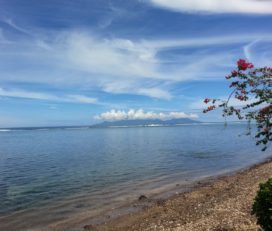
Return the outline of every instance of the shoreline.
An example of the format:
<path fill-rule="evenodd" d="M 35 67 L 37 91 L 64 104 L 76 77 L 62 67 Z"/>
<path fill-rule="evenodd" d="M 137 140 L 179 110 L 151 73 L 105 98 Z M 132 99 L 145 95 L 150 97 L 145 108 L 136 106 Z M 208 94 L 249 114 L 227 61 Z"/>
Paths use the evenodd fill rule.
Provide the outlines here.
<path fill-rule="evenodd" d="M 163 190 L 153 188 L 156 193 L 143 190 L 133 201 L 129 201 L 114 208 L 110 207 L 93 210 L 87 210 L 82 213 L 76 213 L 66 219 L 48 223 L 44 223 L 34 227 L 27 223 L 28 218 L 22 224 L 26 230 L 40 231 L 49 230 L 59 231 L 68 230 L 75 231 L 79 230 L 90 231 L 103 231 L 110 230 L 114 231 L 131 230 L 178 230 L 182 231 L 191 230 L 214 230 L 218 231 L 243 230 L 259 230 L 254 217 L 250 216 L 250 212 L 253 198 L 260 182 L 265 180 L 272 175 L 272 157 L 270 156 L 256 163 L 239 168 L 226 171 L 222 171 L 215 175 L 209 175 L 198 178 L 192 181 L 189 180 L 171 184 L 164 184 Z M 216 221 L 204 221 L 212 224 L 221 221 L 217 226 L 209 227 L 201 225 L 196 228 L 187 228 L 188 224 L 195 225 L 199 223 L 199 217 L 204 216 L 218 215 L 216 208 L 216 202 L 223 199 L 237 198 L 244 189 L 247 188 L 251 196 L 243 206 L 247 208 L 246 213 L 243 209 L 242 213 L 247 214 L 244 220 L 250 220 L 251 227 L 244 228 L 238 227 L 231 228 L 220 218 L 216 218 Z M 16 230 L 17 225 L 14 222 L 15 226 L 10 223 L 9 230 Z M 232 212 L 231 204 L 226 205 L 218 204 L 223 208 L 227 207 Z M 50 210 L 46 211 L 40 208 L 46 216 L 50 214 Z M 241 208 L 234 208 L 236 212 L 241 213 Z M 145 195 L 141 200 L 136 199 L 142 195 Z M 234 214 L 230 213 L 227 217 L 231 217 Z M 242 198 L 248 196 L 245 192 Z M 223 227 L 219 226 L 223 223 Z M 235 202 L 234 204 L 240 204 Z"/>
<path fill-rule="evenodd" d="M 143 207 L 139 210 L 113 217 L 108 217 L 98 224 L 91 223 L 83 227 L 83 231 L 104 231 L 109 230 L 113 231 L 132 230 L 175 230 L 179 231 L 210 230 L 260 230 L 260 228 L 256 223 L 255 217 L 251 215 L 251 207 L 260 182 L 263 182 L 272 176 L 272 156 L 262 161 L 242 169 L 215 176 L 205 178 L 194 183 L 187 187 L 184 192 L 180 192 L 165 199 L 161 199 L 153 200 L 148 206 L 148 198 L 143 200 L 147 202 L 147 205 Z"/>

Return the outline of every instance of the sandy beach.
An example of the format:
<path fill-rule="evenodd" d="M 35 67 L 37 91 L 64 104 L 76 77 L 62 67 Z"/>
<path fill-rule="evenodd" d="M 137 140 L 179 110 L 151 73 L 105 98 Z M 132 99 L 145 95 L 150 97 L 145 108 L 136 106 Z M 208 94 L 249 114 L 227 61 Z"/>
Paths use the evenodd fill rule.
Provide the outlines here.
<path fill-rule="evenodd" d="M 200 230 L 230 231 L 247 230 L 261 230 L 256 223 L 256 219 L 251 213 L 251 206 L 260 182 L 263 182 L 272 176 L 272 162 L 271 159 L 251 167 L 229 175 L 203 181 L 198 183 L 190 192 L 180 193 L 166 200 L 158 200 L 156 205 L 146 208 L 142 211 L 121 216 L 98 225 L 86 225 L 84 228 L 85 231 L 89 231 L 93 230 L 98 231 L 114 230 L 118 231 L 137 230 L 175 230 L 179 231 Z"/>

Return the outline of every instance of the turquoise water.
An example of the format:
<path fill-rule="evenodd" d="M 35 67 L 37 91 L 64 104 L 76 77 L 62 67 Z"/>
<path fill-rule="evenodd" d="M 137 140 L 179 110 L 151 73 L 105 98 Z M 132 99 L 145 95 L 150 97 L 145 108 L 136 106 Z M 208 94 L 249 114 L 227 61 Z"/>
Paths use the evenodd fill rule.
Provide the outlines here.
<path fill-rule="evenodd" d="M 116 207 L 119 203 L 132 201 L 142 194 L 150 195 L 165 190 L 164 186 L 171 183 L 184 182 L 245 167 L 262 160 L 269 155 L 269 151 L 261 152 L 254 144 L 254 138 L 244 135 L 247 128 L 243 125 L 229 125 L 225 129 L 223 125 L 193 125 L 169 127 L 105 128 L 60 129 L 14 130 L 1 130 L 0 135 L 0 227 L 15 227 L 22 230 L 27 227 L 35 228 L 36 226 L 58 221 L 69 220 L 74 214 L 84 212 L 87 216 L 93 211 L 110 207 Z"/>

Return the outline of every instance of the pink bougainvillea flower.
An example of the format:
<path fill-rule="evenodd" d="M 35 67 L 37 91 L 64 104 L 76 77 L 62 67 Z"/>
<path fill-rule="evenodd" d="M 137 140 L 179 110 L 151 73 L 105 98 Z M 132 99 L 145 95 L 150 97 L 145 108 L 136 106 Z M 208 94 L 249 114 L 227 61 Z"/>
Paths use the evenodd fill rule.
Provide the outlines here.
<path fill-rule="evenodd" d="M 232 77 L 236 77 L 238 74 L 238 72 L 236 71 L 232 71 L 232 75 L 231 73 Z"/>
<path fill-rule="evenodd" d="M 250 63 L 243 59 L 239 59 L 237 62 L 237 65 L 239 69 L 244 71 L 250 68 L 252 68 L 255 66 L 251 63 Z"/>
<path fill-rule="evenodd" d="M 206 98 L 204 101 L 205 105 L 206 104 L 210 102 L 210 99 Z"/>

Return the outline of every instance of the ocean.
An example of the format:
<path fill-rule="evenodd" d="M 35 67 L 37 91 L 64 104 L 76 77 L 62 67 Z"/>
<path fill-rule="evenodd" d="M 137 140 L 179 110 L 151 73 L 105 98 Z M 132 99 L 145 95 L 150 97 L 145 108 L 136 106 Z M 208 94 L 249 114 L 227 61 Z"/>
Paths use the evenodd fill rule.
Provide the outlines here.
<path fill-rule="evenodd" d="M 135 202 L 140 195 L 144 194 L 151 198 L 158 198 L 166 192 L 175 190 L 177 184 L 180 190 L 188 184 L 206 177 L 223 174 L 244 168 L 261 161 L 269 156 L 270 151 L 260 152 L 261 147 L 256 147 L 253 136 L 246 136 L 247 128 L 242 124 L 230 124 L 226 127 L 222 124 L 199 124 L 170 127 L 142 127 L 120 128 L 61 128 L 17 129 L 0 129 L 0 230 L 18 230 L 37 229 L 56 224 L 65 224 L 70 227 L 78 223 L 80 219 L 85 222 L 105 211 L 114 210 Z"/>

